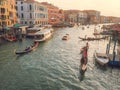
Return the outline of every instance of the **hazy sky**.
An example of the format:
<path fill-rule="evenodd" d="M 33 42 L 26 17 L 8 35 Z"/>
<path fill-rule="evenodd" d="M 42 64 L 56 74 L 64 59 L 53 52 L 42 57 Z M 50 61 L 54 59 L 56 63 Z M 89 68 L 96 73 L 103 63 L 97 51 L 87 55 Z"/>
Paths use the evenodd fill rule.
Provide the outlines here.
<path fill-rule="evenodd" d="M 48 2 L 54 4 L 54 5 L 59 7 L 59 8 L 67 10 L 68 9 L 78 9 L 79 10 L 92 9 L 96 10 L 101 11 L 101 15 L 112 16 L 116 16 L 120 17 L 120 0 L 38 0 L 36 1 L 43 2 Z"/>

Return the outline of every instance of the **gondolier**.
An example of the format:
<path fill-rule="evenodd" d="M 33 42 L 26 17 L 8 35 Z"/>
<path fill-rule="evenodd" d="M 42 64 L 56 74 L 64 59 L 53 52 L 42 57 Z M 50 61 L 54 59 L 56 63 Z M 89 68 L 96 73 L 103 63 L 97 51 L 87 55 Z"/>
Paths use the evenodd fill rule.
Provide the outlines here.
<path fill-rule="evenodd" d="M 83 47 L 81 52 L 82 54 L 82 58 L 80 60 L 80 72 L 83 76 L 84 74 L 87 69 L 87 64 L 88 60 L 87 53 L 89 46 L 87 41 L 86 46 Z"/>
<path fill-rule="evenodd" d="M 84 64 L 86 65 L 88 61 L 87 57 L 87 53 L 89 46 L 87 41 L 85 48 L 84 46 L 82 49 L 82 56 L 81 61 L 81 65 Z"/>

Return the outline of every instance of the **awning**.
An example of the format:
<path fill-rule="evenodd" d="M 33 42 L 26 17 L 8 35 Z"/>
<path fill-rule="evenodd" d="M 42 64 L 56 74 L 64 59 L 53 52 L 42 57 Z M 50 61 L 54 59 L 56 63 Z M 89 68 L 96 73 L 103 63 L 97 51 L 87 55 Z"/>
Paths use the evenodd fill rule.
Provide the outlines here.
<path fill-rule="evenodd" d="M 17 23 L 12 26 L 15 28 L 17 28 L 21 26 L 21 25 Z"/>

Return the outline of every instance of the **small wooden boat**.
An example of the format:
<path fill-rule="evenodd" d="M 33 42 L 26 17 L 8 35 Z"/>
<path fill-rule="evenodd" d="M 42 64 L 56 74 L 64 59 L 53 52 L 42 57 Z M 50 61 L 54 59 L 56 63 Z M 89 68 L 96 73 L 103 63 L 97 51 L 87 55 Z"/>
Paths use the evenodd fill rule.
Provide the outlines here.
<path fill-rule="evenodd" d="M 108 38 L 108 36 L 103 37 L 99 38 L 90 37 L 84 38 L 80 37 L 78 38 L 84 41 L 89 41 L 100 40 Z"/>
<path fill-rule="evenodd" d="M 96 28 L 94 28 L 94 32 L 93 35 L 100 35 L 100 34 Z"/>
<path fill-rule="evenodd" d="M 104 65 L 106 65 L 109 61 L 109 56 L 108 58 L 107 54 L 103 53 L 98 53 L 95 51 L 94 55 L 95 59 L 99 64 L 103 66 Z"/>
<path fill-rule="evenodd" d="M 63 36 L 62 39 L 63 40 L 68 40 L 70 38 L 69 35 L 70 34 L 67 34 Z"/>
<path fill-rule="evenodd" d="M 87 64 L 84 64 L 80 66 L 80 73 L 83 75 L 87 69 Z"/>
<path fill-rule="evenodd" d="M 86 46 L 81 49 L 81 50 L 82 57 L 80 61 L 81 62 L 80 69 L 80 73 L 83 75 L 87 69 L 87 64 L 88 60 L 87 53 L 89 47 L 87 42 Z"/>
<path fill-rule="evenodd" d="M 38 45 L 39 43 L 38 42 L 34 42 L 34 44 L 28 47 L 23 50 L 19 51 L 15 51 L 15 54 L 24 54 L 30 52 L 35 49 Z"/>
<path fill-rule="evenodd" d="M 11 35 L 5 35 L 4 38 L 6 40 L 12 42 L 17 40 L 15 36 Z"/>
<path fill-rule="evenodd" d="M 35 41 L 40 42 L 46 41 L 47 40 L 52 37 L 54 29 L 53 31 L 53 28 L 48 28 L 46 27 L 45 29 L 38 32 L 36 32 L 34 36 L 35 36 Z"/>
<path fill-rule="evenodd" d="M 82 26 L 82 30 L 85 30 L 84 26 L 83 28 Z"/>
<path fill-rule="evenodd" d="M 100 33 L 94 32 L 93 35 L 100 35 Z"/>
<path fill-rule="evenodd" d="M 78 38 L 84 41 L 89 40 L 87 41 L 99 40 L 102 38 L 96 38 L 90 37 L 84 38 L 80 37 Z"/>

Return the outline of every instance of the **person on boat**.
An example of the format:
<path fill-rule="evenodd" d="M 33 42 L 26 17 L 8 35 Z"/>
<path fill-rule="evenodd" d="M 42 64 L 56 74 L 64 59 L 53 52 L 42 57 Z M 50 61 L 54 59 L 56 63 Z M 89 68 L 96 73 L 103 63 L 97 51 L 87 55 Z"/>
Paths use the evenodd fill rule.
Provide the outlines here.
<path fill-rule="evenodd" d="M 87 37 L 87 35 L 85 35 L 85 40 Z"/>
<path fill-rule="evenodd" d="M 27 51 L 32 47 L 28 46 L 30 47 L 26 47 L 25 51 Z"/>
<path fill-rule="evenodd" d="M 87 41 L 86 46 L 85 45 L 82 49 L 83 51 L 82 52 L 81 65 L 85 64 L 86 65 L 88 61 L 87 54 L 87 53 L 89 46 Z"/>

